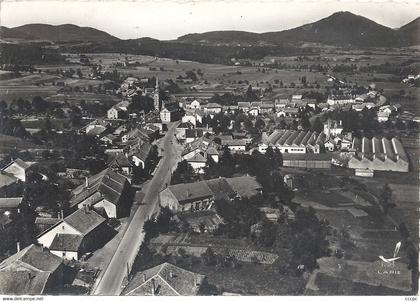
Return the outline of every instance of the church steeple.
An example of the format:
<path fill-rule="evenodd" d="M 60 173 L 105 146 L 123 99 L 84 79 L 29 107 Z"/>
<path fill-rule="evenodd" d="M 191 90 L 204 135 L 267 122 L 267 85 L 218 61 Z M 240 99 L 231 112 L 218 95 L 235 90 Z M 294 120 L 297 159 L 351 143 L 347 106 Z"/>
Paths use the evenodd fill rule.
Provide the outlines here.
<path fill-rule="evenodd" d="M 159 88 L 158 79 L 156 76 L 156 83 L 154 93 L 154 109 L 159 112 L 160 112 L 160 107 L 159 92 Z"/>

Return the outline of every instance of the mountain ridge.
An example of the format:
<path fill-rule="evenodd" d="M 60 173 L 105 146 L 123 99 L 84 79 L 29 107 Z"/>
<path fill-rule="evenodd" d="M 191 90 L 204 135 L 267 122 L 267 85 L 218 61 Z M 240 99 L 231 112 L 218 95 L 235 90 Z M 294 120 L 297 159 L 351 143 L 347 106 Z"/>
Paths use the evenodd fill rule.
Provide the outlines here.
<path fill-rule="evenodd" d="M 235 30 L 212 31 L 201 33 L 190 33 L 169 41 L 189 44 L 224 45 L 279 45 L 288 44 L 311 43 L 339 46 L 378 47 L 407 46 L 420 44 L 420 17 L 396 29 L 389 28 L 365 17 L 348 12 L 338 12 L 317 21 L 286 30 L 259 33 Z M 58 42 L 67 42 L 80 41 L 113 43 L 125 41 L 141 41 L 147 38 L 133 39 L 120 39 L 105 32 L 91 27 L 82 27 L 72 24 L 52 25 L 46 24 L 34 23 L 11 28 L 0 27 L 0 38 L 5 39 L 36 40 Z M 160 41 L 156 39 L 148 38 L 154 41 Z"/>

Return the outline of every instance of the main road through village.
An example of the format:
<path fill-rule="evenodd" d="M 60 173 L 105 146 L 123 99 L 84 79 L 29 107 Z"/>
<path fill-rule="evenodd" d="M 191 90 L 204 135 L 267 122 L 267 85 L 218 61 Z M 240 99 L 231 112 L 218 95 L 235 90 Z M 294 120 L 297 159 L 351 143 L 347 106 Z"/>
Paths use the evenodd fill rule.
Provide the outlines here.
<path fill-rule="evenodd" d="M 158 194 L 170 181 L 171 172 L 175 165 L 179 157 L 176 148 L 174 135 L 176 127 L 179 123 L 174 123 L 170 125 L 166 134 L 163 138 L 162 144 L 164 149 L 163 156 L 150 182 L 145 186 L 144 193 L 143 204 L 139 206 L 125 232 L 120 242 L 116 251 L 107 267 L 100 276 L 101 278 L 93 292 L 94 295 L 120 295 L 122 288 L 122 284 L 127 274 L 127 265 L 131 267 L 137 254 L 138 250 L 144 239 L 143 225 L 148 218 L 155 213 L 158 206 Z"/>

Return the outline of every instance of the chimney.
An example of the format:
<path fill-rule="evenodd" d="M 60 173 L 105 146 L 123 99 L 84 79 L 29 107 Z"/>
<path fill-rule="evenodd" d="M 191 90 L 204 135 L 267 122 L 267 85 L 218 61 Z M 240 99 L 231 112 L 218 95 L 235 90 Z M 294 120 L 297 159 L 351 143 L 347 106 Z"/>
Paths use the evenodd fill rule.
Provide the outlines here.
<path fill-rule="evenodd" d="M 152 295 L 155 295 L 156 289 L 155 279 L 153 279 L 151 280 L 152 284 L 152 292 L 151 290 Z"/>
<path fill-rule="evenodd" d="M 64 219 L 64 212 L 62 208 L 60 211 L 61 219 Z"/>
<path fill-rule="evenodd" d="M 87 188 L 89 185 L 88 179 L 89 178 L 85 177 L 85 187 Z"/>
<path fill-rule="evenodd" d="M 16 246 L 17 252 L 20 252 L 20 242 L 18 242 L 20 241 L 16 242 Z"/>
<path fill-rule="evenodd" d="M 170 271 L 169 276 L 170 274 L 170 278 L 174 278 L 174 275 L 172 271 Z"/>

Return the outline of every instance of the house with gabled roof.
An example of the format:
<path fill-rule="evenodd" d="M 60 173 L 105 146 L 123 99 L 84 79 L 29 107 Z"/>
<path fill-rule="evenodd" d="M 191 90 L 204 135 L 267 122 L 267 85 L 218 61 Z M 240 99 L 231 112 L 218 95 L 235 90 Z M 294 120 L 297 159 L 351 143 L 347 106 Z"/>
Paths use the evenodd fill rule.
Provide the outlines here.
<path fill-rule="evenodd" d="M 8 186 L 19 181 L 25 182 L 29 170 L 31 166 L 31 163 L 27 162 L 24 161 L 19 158 L 15 159 L 10 162 L 0 170 L 0 188 L 3 187 Z"/>
<path fill-rule="evenodd" d="M 123 154 L 118 154 L 116 155 L 111 157 L 109 161 L 108 162 L 108 166 L 113 170 L 117 172 L 120 172 L 125 175 L 131 175 L 132 171 L 133 163 Z"/>
<path fill-rule="evenodd" d="M 72 196 L 70 200 L 70 208 L 74 210 L 82 208 L 85 206 L 91 206 L 95 208 L 103 208 L 109 218 L 119 218 L 126 215 L 129 210 L 129 206 L 130 202 L 129 197 L 130 185 L 126 177 L 108 168 L 101 172 L 87 179 L 84 184 L 82 184 L 77 187 L 71 192 Z"/>
<path fill-rule="evenodd" d="M 215 201 L 220 200 L 228 201 L 240 197 L 251 197 L 260 194 L 262 188 L 260 184 L 256 181 L 254 177 L 244 176 L 245 177 L 227 178 L 220 178 L 190 183 L 185 183 L 167 186 L 167 188 L 160 192 L 159 197 L 161 206 L 168 207 L 173 211 L 177 212 L 209 210 L 213 208 Z"/>
<path fill-rule="evenodd" d="M 138 273 L 134 277 L 123 291 L 121 295 L 134 296 L 189 296 L 198 295 L 206 277 L 203 275 L 192 272 L 178 267 L 170 263 L 165 262 L 159 265 Z"/>
<path fill-rule="evenodd" d="M 35 295 L 50 294 L 62 286 L 63 272 L 63 268 L 62 259 L 41 246 L 31 244 L 31 245 L 4 260 L 0 265 L 0 295 Z"/>
<path fill-rule="evenodd" d="M 108 119 L 120 119 L 128 117 L 127 112 L 128 114 L 128 107 L 130 103 L 129 101 L 124 100 L 116 104 L 107 111 L 107 115 Z"/>
<path fill-rule="evenodd" d="M 132 154 L 131 159 L 133 161 L 134 165 L 138 166 L 144 169 L 147 159 L 149 156 L 152 146 L 150 143 L 145 143 L 140 146 L 141 147 L 136 148 L 136 151 Z"/>
<path fill-rule="evenodd" d="M 87 206 L 85 208 L 79 209 L 66 217 L 60 220 L 54 225 L 38 235 L 37 238 L 38 243 L 49 249 L 52 253 L 60 257 L 70 260 L 74 259 L 78 260 L 81 255 L 94 249 L 96 244 L 106 229 L 105 223 L 106 219 Z"/>

